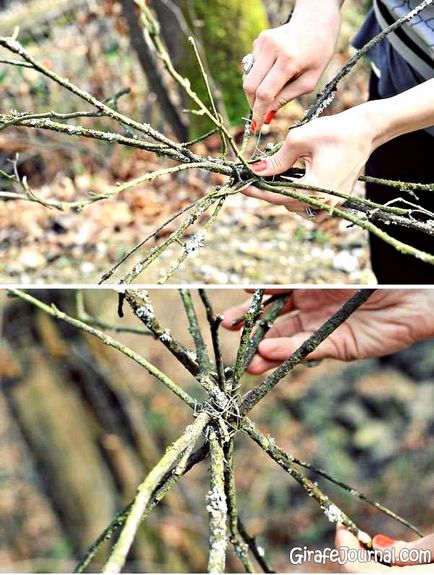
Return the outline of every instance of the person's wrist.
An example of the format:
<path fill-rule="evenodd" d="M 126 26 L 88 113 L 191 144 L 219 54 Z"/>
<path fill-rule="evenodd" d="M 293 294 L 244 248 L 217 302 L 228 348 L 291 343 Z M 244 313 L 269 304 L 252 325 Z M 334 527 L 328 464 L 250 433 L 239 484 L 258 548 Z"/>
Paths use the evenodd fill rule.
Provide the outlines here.
<path fill-rule="evenodd" d="M 343 3 L 342 0 L 326 0 L 322 2 L 318 3 L 318 0 L 296 0 L 295 5 L 295 9 L 300 8 L 298 7 L 305 6 L 314 7 L 316 11 L 329 12 L 335 12 L 335 11 L 339 12 L 341 7 Z"/>
<path fill-rule="evenodd" d="M 310 27 L 317 23 L 328 26 L 327 30 L 322 30 L 322 35 L 327 31 L 328 36 L 334 29 L 337 34 L 341 23 L 341 17 L 340 8 L 341 2 L 334 0 L 319 2 L 316 0 L 296 0 L 293 14 L 289 23 L 296 20 L 300 17 L 304 18 L 305 15 L 307 19 L 306 24 Z"/>
<path fill-rule="evenodd" d="M 361 121 L 364 127 L 364 135 L 368 140 L 371 152 L 392 138 L 390 118 L 384 105 L 384 101 L 378 100 L 369 101 L 356 107 L 361 115 Z"/>
<path fill-rule="evenodd" d="M 398 95 L 387 99 L 370 101 L 363 104 L 367 124 L 371 129 L 371 137 L 373 150 L 398 136 L 399 136 L 415 129 L 402 111 L 402 107 Z"/>
<path fill-rule="evenodd" d="M 298 38 L 299 45 L 305 47 L 307 60 L 316 62 L 318 69 L 322 72 L 329 62 L 334 53 L 341 25 L 341 15 L 338 3 L 334 1 L 330 2 L 318 2 L 318 0 L 297 0 L 292 17 L 286 25 L 289 39 L 290 37 Z"/>

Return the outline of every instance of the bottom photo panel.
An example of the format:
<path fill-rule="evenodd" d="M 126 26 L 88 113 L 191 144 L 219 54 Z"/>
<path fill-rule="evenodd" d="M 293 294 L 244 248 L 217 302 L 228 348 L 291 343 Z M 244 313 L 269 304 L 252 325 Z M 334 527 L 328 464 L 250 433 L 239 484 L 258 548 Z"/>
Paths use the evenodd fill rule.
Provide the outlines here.
<path fill-rule="evenodd" d="M 115 289 L 5 289 L 0 291 L 0 572 L 269 572 L 389 572 L 392 565 L 402 567 L 406 573 L 431 571 L 434 551 L 434 291 L 427 289 L 255 289 Z"/>

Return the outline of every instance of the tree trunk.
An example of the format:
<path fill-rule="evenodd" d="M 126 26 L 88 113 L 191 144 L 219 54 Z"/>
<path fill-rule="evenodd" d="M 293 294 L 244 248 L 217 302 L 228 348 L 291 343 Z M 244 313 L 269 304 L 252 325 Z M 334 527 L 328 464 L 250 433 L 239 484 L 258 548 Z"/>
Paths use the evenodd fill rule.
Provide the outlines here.
<path fill-rule="evenodd" d="M 232 125 L 240 125 L 244 123 L 242 117 L 247 115 L 249 111 L 247 102 L 242 87 L 242 76 L 240 68 L 240 61 L 245 54 L 251 51 L 253 41 L 262 29 L 268 28 L 268 20 L 262 0 L 216 0 L 210 3 L 203 0 L 181 0 L 177 4 L 160 0 L 152 0 L 152 5 L 160 21 L 162 34 L 176 67 L 182 74 L 190 79 L 192 86 L 204 102 L 208 102 L 205 86 L 198 70 L 197 63 L 190 44 L 187 39 L 188 32 L 200 43 L 206 66 L 210 74 L 211 81 L 217 91 L 217 98 L 223 101 L 227 115 Z M 190 137 L 197 137 L 213 127 L 208 119 L 197 115 L 190 115 Z M 186 108 L 191 107 L 191 102 L 184 101 Z"/>
<path fill-rule="evenodd" d="M 188 137 L 188 129 L 175 104 L 172 100 L 170 94 L 154 56 L 144 37 L 143 30 L 137 12 L 137 6 L 133 0 L 121 0 L 123 15 L 128 25 L 130 41 L 148 81 L 149 90 L 154 92 L 161 110 L 166 119 L 169 123 L 174 134 L 179 141 L 185 141 Z"/>

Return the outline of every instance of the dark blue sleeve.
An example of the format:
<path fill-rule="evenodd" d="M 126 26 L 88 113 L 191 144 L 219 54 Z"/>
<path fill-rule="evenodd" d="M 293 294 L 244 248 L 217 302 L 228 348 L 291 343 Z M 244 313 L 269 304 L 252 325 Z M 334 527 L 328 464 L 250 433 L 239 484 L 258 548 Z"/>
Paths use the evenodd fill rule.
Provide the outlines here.
<path fill-rule="evenodd" d="M 397 52 L 386 38 L 374 46 L 368 54 L 371 61 L 375 64 L 375 68 L 380 71 L 378 90 L 381 97 L 385 98 L 393 96 L 403 92 L 423 82 L 424 78 Z M 381 29 L 376 17 L 373 9 L 371 9 L 364 23 L 352 42 L 353 46 L 358 49 L 362 47 L 379 33 Z"/>

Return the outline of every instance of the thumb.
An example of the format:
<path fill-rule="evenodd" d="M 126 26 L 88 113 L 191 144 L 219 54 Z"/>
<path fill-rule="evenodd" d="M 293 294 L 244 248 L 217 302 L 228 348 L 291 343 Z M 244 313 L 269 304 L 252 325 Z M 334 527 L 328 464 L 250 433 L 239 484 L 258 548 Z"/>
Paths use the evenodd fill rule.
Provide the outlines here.
<path fill-rule="evenodd" d="M 301 154 L 298 144 L 296 144 L 292 137 L 292 132 L 290 132 L 280 150 L 273 155 L 259 161 L 250 166 L 254 172 L 256 174 L 260 176 L 274 176 L 282 173 L 291 168 L 300 156 Z"/>

